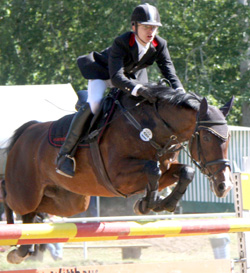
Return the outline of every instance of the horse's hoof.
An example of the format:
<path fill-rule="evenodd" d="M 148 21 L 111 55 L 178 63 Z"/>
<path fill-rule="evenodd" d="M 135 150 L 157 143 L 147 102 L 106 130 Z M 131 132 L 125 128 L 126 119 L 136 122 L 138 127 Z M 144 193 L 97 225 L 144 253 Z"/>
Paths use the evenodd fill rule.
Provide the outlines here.
<path fill-rule="evenodd" d="M 170 203 L 172 202 L 168 203 L 164 205 L 164 209 L 169 212 L 174 212 L 176 208 L 176 204 L 173 205 L 173 204 Z"/>
<path fill-rule="evenodd" d="M 149 207 L 148 209 L 147 207 L 147 203 L 143 198 L 138 200 L 137 200 L 135 204 L 134 205 L 134 212 L 139 215 L 143 215 L 149 213 L 150 211 Z"/>
<path fill-rule="evenodd" d="M 10 251 L 7 256 L 7 261 L 10 263 L 15 264 L 19 264 L 29 256 L 29 254 L 28 254 L 24 257 L 20 257 L 17 252 L 17 249 L 13 249 L 15 250 Z"/>
<path fill-rule="evenodd" d="M 163 206 L 162 205 L 162 201 L 166 198 L 163 196 L 158 196 L 157 200 L 157 204 L 155 208 L 152 210 L 155 212 L 160 212 L 164 210 L 165 210 Z"/>

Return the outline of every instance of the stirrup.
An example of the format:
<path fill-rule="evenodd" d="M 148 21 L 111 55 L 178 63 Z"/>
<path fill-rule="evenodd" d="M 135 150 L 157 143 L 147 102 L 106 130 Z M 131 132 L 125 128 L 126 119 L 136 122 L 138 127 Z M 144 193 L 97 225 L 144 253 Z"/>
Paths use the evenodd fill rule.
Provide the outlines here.
<path fill-rule="evenodd" d="M 76 161 L 74 157 L 68 154 L 66 154 L 65 157 L 71 159 L 73 162 L 73 170 L 75 173 L 76 167 Z"/>
<path fill-rule="evenodd" d="M 73 178 L 73 177 L 75 173 L 76 167 L 76 162 L 75 158 L 69 155 L 70 154 L 64 154 L 66 155 L 61 155 L 57 161 L 57 165 L 58 163 L 58 162 L 60 159 L 60 157 L 70 158 L 68 159 L 72 160 L 73 164 L 73 173 L 74 173 L 73 175 L 67 174 L 69 173 L 62 171 L 64 170 L 59 169 L 59 166 L 60 168 L 63 164 L 62 163 L 60 167 L 59 165 L 56 169 L 56 172 L 64 176 L 69 178 Z"/>

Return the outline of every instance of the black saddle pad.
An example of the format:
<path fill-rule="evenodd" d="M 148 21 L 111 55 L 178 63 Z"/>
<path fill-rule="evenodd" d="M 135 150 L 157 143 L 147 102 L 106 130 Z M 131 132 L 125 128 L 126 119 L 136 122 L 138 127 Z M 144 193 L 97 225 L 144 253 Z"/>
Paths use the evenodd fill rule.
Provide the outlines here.
<path fill-rule="evenodd" d="M 102 135 L 112 117 L 116 105 L 115 100 L 119 94 L 115 94 L 115 96 L 109 96 L 104 99 L 102 105 L 101 109 L 99 113 L 93 117 L 89 130 L 89 134 L 96 130 L 97 133 L 95 135 L 99 142 Z M 48 140 L 51 145 L 55 147 L 61 147 L 64 142 L 72 120 L 75 114 L 71 114 L 65 116 L 58 120 L 53 122 L 52 123 L 49 129 L 48 136 Z M 83 147 L 88 147 L 91 140 L 86 138 L 86 131 L 85 136 L 78 146 Z"/>
<path fill-rule="evenodd" d="M 72 115 L 67 115 L 58 120 L 53 122 L 50 127 L 49 130 L 48 137 L 49 143 L 53 146 L 57 147 L 61 147 L 64 142 L 68 131 L 72 120 L 75 114 L 70 114 Z"/>

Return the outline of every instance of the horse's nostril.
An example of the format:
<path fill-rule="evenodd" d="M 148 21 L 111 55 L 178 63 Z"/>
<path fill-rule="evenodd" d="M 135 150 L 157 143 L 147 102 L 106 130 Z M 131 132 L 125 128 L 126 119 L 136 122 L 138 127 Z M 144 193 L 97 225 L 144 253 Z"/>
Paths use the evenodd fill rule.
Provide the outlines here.
<path fill-rule="evenodd" d="M 220 183 L 218 186 L 218 190 L 221 191 L 225 190 L 226 186 L 226 184 L 224 183 Z"/>

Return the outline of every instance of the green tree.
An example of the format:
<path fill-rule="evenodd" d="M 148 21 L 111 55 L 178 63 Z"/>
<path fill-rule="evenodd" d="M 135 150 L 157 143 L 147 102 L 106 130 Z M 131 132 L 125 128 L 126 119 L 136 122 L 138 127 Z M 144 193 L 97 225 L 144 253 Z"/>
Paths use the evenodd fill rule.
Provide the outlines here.
<path fill-rule="evenodd" d="M 102 0 L 45 0 L 41 1 L 25 0 L 2 0 L 0 10 L 0 31 L 1 35 L 0 52 L 0 84 L 37 84 L 70 83 L 78 90 L 86 87 L 87 82 L 81 75 L 76 63 L 77 57 L 95 50 L 99 51 L 111 45 L 116 36 L 130 29 L 130 16 L 135 6 L 145 1 L 125 0 L 118 1 Z M 159 29 L 159 34 L 167 39 L 170 52 L 178 74 L 184 85 L 186 90 L 196 92 L 208 98 L 211 103 L 219 106 L 225 103 L 232 95 L 236 95 L 236 104 L 230 118 L 231 124 L 240 124 L 242 105 L 249 100 L 249 78 L 250 70 L 248 66 L 241 74 L 242 60 L 249 59 L 248 49 L 249 45 L 249 28 L 246 20 L 250 14 L 250 5 L 242 5 L 236 0 L 198 0 L 194 1 L 184 0 L 148 0 L 148 2 L 158 7 L 162 19 L 163 27 Z M 156 81 L 160 76 L 157 66 L 152 66 L 149 71 L 151 81 Z"/>
<path fill-rule="evenodd" d="M 0 46 L 1 58 L 2 67 L 1 65 L 0 84 L 46 84 L 71 82 L 77 89 L 83 87 L 84 80 L 81 76 L 76 63 L 76 58 L 80 55 L 85 54 L 94 50 L 101 50 L 110 45 L 116 35 L 130 29 L 128 14 L 132 12 L 133 7 L 138 4 L 138 1 L 124 1 L 114 2 L 107 0 L 86 1 L 72 0 L 53 1 L 45 0 L 41 1 L 25 0 L 3 0 L 4 4 L 2 5 L 0 18 L 1 22 L 0 28 L 2 39 Z"/>
<path fill-rule="evenodd" d="M 220 105 L 226 102 L 232 95 L 236 95 L 236 103 L 233 111 L 234 115 L 230 115 L 231 123 L 236 124 L 240 122 L 242 100 L 246 98 L 248 91 L 244 89 L 248 77 L 241 78 L 240 71 L 240 65 L 241 61 L 244 56 L 248 46 L 244 38 L 244 32 L 250 32 L 244 25 L 244 20 L 249 17 L 249 13 L 250 9 L 238 4 L 238 2 L 233 0 L 193 1 L 178 1 L 161 1 L 163 17 L 166 27 L 162 29 L 161 34 L 167 38 L 169 42 L 169 47 L 178 72 L 187 90 L 197 92 L 205 96 L 216 105 Z"/>

